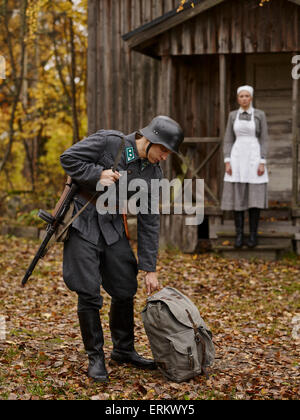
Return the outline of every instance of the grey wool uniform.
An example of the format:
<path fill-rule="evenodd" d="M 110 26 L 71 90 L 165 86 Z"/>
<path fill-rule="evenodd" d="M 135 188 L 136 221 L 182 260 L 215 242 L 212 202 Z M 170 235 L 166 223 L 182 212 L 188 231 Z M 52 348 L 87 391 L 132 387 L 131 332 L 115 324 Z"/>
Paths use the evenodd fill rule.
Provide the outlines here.
<path fill-rule="evenodd" d="M 63 276 L 67 287 L 78 294 L 78 311 L 93 309 L 100 309 L 102 305 L 102 298 L 100 292 L 100 285 L 114 298 L 121 300 L 131 298 L 135 295 L 137 288 L 137 282 L 136 277 L 138 269 L 155 273 L 159 240 L 160 218 L 159 214 L 137 214 L 138 243 L 138 263 L 127 239 L 121 214 L 99 214 L 94 204 L 90 203 L 80 216 L 74 221 L 70 230 L 69 238 L 64 245 Z M 100 130 L 75 144 L 65 151 L 60 157 L 61 164 L 66 173 L 84 190 L 91 195 L 96 192 L 96 186 L 103 170 L 111 169 L 123 136 L 125 140 L 125 147 L 117 171 L 127 171 L 127 183 L 136 178 L 144 179 L 150 188 L 151 179 L 162 179 L 162 172 L 159 163 L 154 164 L 140 158 L 136 146 L 136 132 L 126 136 L 117 131 Z M 75 213 L 86 203 L 87 199 L 79 193 L 74 196 Z"/>

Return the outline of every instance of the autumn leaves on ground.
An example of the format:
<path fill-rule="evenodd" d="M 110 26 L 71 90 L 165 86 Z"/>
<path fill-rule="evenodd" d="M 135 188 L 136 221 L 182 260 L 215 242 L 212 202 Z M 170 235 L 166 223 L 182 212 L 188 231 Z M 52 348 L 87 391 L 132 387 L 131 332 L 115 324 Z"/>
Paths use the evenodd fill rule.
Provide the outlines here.
<path fill-rule="evenodd" d="M 38 247 L 38 242 L 3 235 L 0 239 L 0 315 L 6 317 L 6 340 L 0 340 L 0 399 L 121 399 L 142 400 L 173 399 L 186 400 L 209 399 L 299 399 L 299 341 L 293 332 L 293 320 L 299 313 L 299 297 L 300 257 L 290 257 L 277 262 L 227 260 L 210 254 L 194 255 L 185 255 L 173 250 L 161 252 L 159 260 L 159 276 L 163 287 L 169 285 L 178 289 L 192 299 L 199 309 L 202 316 L 212 330 L 216 347 L 216 359 L 208 380 L 203 376 L 181 384 L 166 381 L 158 371 L 145 372 L 129 367 L 108 366 L 109 356 L 112 346 L 108 326 L 109 296 L 104 294 L 105 303 L 102 312 L 102 317 L 106 342 L 105 350 L 110 378 L 110 384 L 93 384 L 86 376 L 87 361 L 81 341 L 76 313 L 76 296 L 67 290 L 62 279 L 62 245 L 57 243 L 40 263 L 24 290 L 20 285 L 24 273 Z M 151 357 L 151 351 L 144 331 L 140 313 L 144 306 L 146 297 L 141 278 L 136 301 L 136 349 L 146 357 Z"/>

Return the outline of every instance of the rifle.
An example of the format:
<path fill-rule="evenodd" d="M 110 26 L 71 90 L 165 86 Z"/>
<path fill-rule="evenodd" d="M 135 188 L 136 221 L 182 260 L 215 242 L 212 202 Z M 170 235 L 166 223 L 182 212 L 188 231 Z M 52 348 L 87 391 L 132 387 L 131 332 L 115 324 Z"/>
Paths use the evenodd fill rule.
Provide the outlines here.
<path fill-rule="evenodd" d="M 40 209 L 38 215 L 41 219 L 47 222 L 48 224 L 46 228 L 46 234 L 37 252 L 25 274 L 25 275 L 22 281 L 23 288 L 27 282 L 40 258 L 43 258 L 46 254 L 48 250 L 47 246 L 52 237 L 56 232 L 59 226 L 64 224 L 63 223 L 64 218 L 70 207 L 71 202 L 73 198 L 79 187 L 72 179 L 68 176 L 66 184 L 63 192 L 52 213 L 52 214 Z"/>

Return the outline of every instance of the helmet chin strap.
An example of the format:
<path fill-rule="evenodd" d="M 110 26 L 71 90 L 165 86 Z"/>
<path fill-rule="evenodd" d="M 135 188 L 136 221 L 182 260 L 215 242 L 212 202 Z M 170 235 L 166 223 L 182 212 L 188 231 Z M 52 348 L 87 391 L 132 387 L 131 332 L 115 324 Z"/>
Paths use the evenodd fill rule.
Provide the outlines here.
<path fill-rule="evenodd" d="M 148 155 L 149 151 L 153 144 L 153 143 L 150 142 L 148 146 L 147 145 L 146 153 L 146 157 L 148 157 Z"/>

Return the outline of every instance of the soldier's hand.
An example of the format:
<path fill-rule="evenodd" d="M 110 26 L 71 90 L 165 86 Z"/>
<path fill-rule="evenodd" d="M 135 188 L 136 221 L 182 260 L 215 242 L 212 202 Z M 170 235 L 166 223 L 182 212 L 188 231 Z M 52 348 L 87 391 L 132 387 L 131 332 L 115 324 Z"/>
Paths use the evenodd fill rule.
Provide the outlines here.
<path fill-rule="evenodd" d="M 159 283 L 156 272 L 147 272 L 145 276 L 145 280 L 147 295 L 149 295 L 155 291 L 159 289 Z"/>
<path fill-rule="evenodd" d="M 103 170 L 100 177 L 100 183 L 104 186 L 109 186 L 116 182 L 120 178 L 121 174 L 120 173 L 116 171 L 114 172 L 110 169 L 108 170 Z"/>

